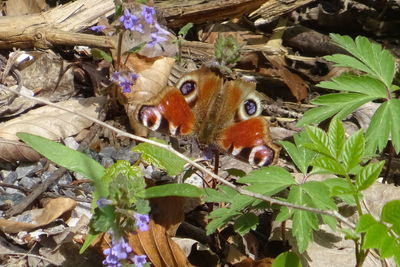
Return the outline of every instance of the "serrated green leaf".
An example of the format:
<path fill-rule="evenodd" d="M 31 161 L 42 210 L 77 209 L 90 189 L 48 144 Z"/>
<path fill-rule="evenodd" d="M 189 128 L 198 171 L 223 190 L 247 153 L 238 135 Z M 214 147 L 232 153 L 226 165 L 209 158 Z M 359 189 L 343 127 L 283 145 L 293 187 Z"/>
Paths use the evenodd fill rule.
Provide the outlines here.
<path fill-rule="evenodd" d="M 97 234 L 91 234 L 89 233 L 86 237 L 85 241 L 81 248 L 80 247 L 79 254 L 81 254 L 85 252 L 85 251 L 91 244 L 96 238 L 99 235 Z"/>
<path fill-rule="evenodd" d="M 391 128 L 390 109 L 390 105 L 388 101 L 382 104 L 381 104 L 372 117 L 371 121 L 366 134 L 367 147 L 369 152 L 374 153 L 377 148 L 381 152 L 386 146 L 389 136 Z"/>
<path fill-rule="evenodd" d="M 349 137 L 345 142 L 343 150 L 342 157 L 343 163 L 345 167 L 345 171 L 348 172 L 359 164 L 364 154 L 365 149 L 365 145 L 364 136 L 362 131 L 361 129 Z"/>
<path fill-rule="evenodd" d="M 376 180 L 381 172 L 385 162 L 384 161 L 380 161 L 380 162 L 369 163 L 369 164 L 363 167 L 362 168 L 356 176 L 356 182 L 357 190 L 360 191 L 364 190 L 371 186 Z"/>
<path fill-rule="evenodd" d="M 206 229 L 206 234 L 209 235 L 215 232 L 216 230 L 217 229 L 225 225 L 231 220 L 233 216 L 240 214 L 237 211 L 235 214 L 231 213 L 228 211 L 225 212 L 220 215 L 222 217 L 216 217 L 214 218 L 207 224 Z M 211 212 L 213 213 L 216 211 L 221 210 L 221 208 Z"/>
<path fill-rule="evenodd" d="M 355 202 L 353 194 L 353 189 L 344 178 L 331 178 L 323 181 L 323 183 L 329 187 L 331 197 L 335 196 L 340 198 L 341 199 L 346 203 L 350 205 L 355 205 Z"/>
<path fill-rule="evenodd" d="M 311 201 L 313 205 L 313 207 L 321 209 L 337 210 L 336 204 L 334 202 L 330 197 L 329 187 L 324 184 L 323 182 L 314 181 L 310 181 L 301 185 L 302 190 L 310 196 Z"/>
<path fill-rule="evenodd" d="M 360 235 L 356 233 L 353 229 L 343 228 L 342 228 L 339 230 L 345 234 L 345 239 L 347 239 L 358 240 L 360 237 Z"/>
<path fill-rule="evenodd" d="M 295 181 L 293 177 L 289 172 L 284 169 L 280 167 L 274 166 L 270 166 L 268 167 L 263 167 L 259 169 L 251 171 L 247 176 L 239 178 L 236 182 L 242 183 L 246 183 L 250 184 L 259 183 L 265 184 L 266 183 L 275 183 L 285 185 L 287 186 L 295 183 Z"/>
<path fill-rule="evenodd" d="M 143 160 L 147 162 L 155 165 L 158 167 L 167 171 L 169 175 L 176 175 L 182 172 L 183 168 L 186 163 L 185 161 L 170 152 L 166 150 L 147 143 L 141 143 L 133 148 L 133 151 L 140 153 L 142 153 Z M 163 141 L 153 138 L 151 140 L 166 144 Z"/>
<path fill-rule="evenodd" d="M 391 120 L 391 140 L 397 154 L 400 152 L 400 122 L 398 117 L 400 113 L 400 100 L 398 99 L 392 99 L 388 101 L 389 109 L 390 116 L 387 118 Z"/>
<path fill-rule="evenodd" d="M 335 55 L 325 56 L 324 55 L 324 59 L 337 63 L 333 66 L 346 67 L 348 67 L 360 70 L 366 73 L 370 73 L 371 69 L 367 67 L 367 66 L 357 59 L 351 56 L 342 54 L 333 54 Z"/>
<path fill-rule="evenodd" d="M 325 81 L 321 82 L 316 86 L 323 88 L 336 90 L 341 91 L 345 91 L 362 94 L 377 98 L 387 98 L 387 93 L 386 88 L 384 84 L 378 80 L 368 76 L 367 75 L 359 76 L 352 74 L 342 74 L 342 75 L 334 78 L 330 81 Z"/>
<path fill-rule="evenodd" d="M 275 220 L 277 222 L 282 222 L 289 219 L 290 218 L 292 214 L 289 209 L 288 207 L 282 206 L 281 205 L 280 210 Z"/>
<path fill-rule="evenodd" d="M 377 223 L 372 225 L 371 225 L 366 232 L 364 242 L 362 245 L 363 250 L 364 249 L 375 248 L 379 249 L 382 245 L 382 242 L 387 238 L 388 234 L 387 229 L 383 224 Z"/>
<path fill-rule="evenodd" d="M 312 160 L 312 166 L 318 168 L 318 172 L 328 173 L 342 175 L 342 176 L 346 175 L 346 172 L 341 164 L 335 160 L 331 158 L 329 158 L 325 156 L 320 156 Z M 313 172 L 314 174 L 314 169 Z"/>
<path fill-rule="evenodd" d="M 380 250 L 380 256 L 382 259 L 385 258 L 392 257 L 394 254 L 396 249 L 397 243 L 395 238 L 391 236 L 387 235 L 382 241 L 381 243 Z"/>
<path fill-rule="evenodd" d="M 390 87 L 395 73 L 395 61 L 393 56 L 387 50 L 383 50 L 379 44 L 374 43 L 370 42 L 366 37 L 359 36 L 353 41 L 350 37 L 346 36 L 342 36 L 335 34 L 331 34 L 330 36 L 334 42 L 340 46 L 345 49 L 353 55 L 360 61 L 361 61 L 364 66 L 365 67 L 359 68 L 359 64 L 353 66 L 343 65 L 343 66 L 356 68 L 361 70 L 383 81 L 387 87 Z M 335 62 L 339 63 L 340 66 L 340 62 Z"/>
<path fill-rule="evenodd" d="M 299 170 L 304 174 L 306 174 L 310 163 L 313 158 L 315 157 L 316 153 L 313 151 L 301 145 L 310 141 L 306 133 L 304 131 L 299 134 L 296 134 L 293 136 L 295 144 L 285 141 L 278 142 L 285 148 L 285 149 Z"/>
<path fill-rule="evenodd" d="M 322 106 L 324 107 L 319 107 L 313 108 L 305 112 L 302 118 L 297 122 L 296 126 L 299 127 L 307 125 L 313 123 L 318 123 L 332 116 L 336 113 L 338 112 L 338 108 L 335 106 Z"/>
<path fill-rule="evenodd" d="M 321 129 L 317 127 L 310 126 L 306 126 L 306 131 L 311 141 L 319 147 L 320 153 L 330 156 L 332 156 L 329 150 L 329 143 L 327 133 L 325 132 Z"/>
<path fill-rule="evenodd" d="M 318 229 L 318 220 L 316 215 L 312 213 L 301 210 L 294 209 L 292 211 L 293 215 L 292 220 L 293 221 L 292 228 L 292 232 L 297 242 L 298 248 L 300 253 L 303 253 L 307 248 L 308 244 L 312 239 L 312 231 Z M 311 201 L 310 197 L 306 194 L 304 192 L 300 186 L 292 186 L 291 190 L 288 197 L 288 202 L 295 204 L 306 206 L 310 206 Z"/>
<path fill-rule="evenodd" d="M 203 192 L 204 201 L 207 202 L 224 202 L 228 199 L 227 198 L 233 197 L 227 195 L 223 192 L 221 190 L 217 190 L 210 188 L 204 188 L 204 194 Z"/>
<path fill-rule="evenodd" d="M 96 161 L 81 152 L 70 149 L 65 146 L 47 139 L 40 136 L 19 132 L 17 136 L 39 153 L 55 163 L 69 170 L 77 172 L 91 180 L 95 184 L 97 198 L 107 196 L 107 190 L 102 180 L 104 173 L 104 167 Z"/>
<path fill-rule="evenodd" d="M 236 218 L 234 225 L 233 224 L 234 231 L 238 233 L 243 236 L 243 235 L 247 234 L 250 230 L 255 230 L 258 223 L 258 217 L 253 213 L 248 213 L 241 215 L 237 220 Z"/>
<path fill-rule="evenodd" d="M 396 224 L 400 225 L 400 200 L 394 200 L 386 203 L 383 208 L 381 214 L 381 219 L 386 222 L 394 225 Z"/>
<path fill-rule="evenodd" d="M 148 198 L 162 197 L 169 196 L 193 197 L 199 197 L 203 194 L 203 190 L 195 186 L 188 184 L 166 184 L 164 185 L 154 186 L 146 189 L 145 192 L 145 197 Z"/>
<path fill-rule="evenodd" d="M 343 146 L 345 142 L 345 131 L 342 123 L 336 117 L 332 119 L 332 120 L 329 127 L 328 133 L 329 148 L 334 158 L 338 158 L 342 155 Z"/>
<path fill-rule="evenodd" d="M 288 251 L 289 252 L 284 252 L 280 254 L 273 260 L 272 267 L 301 267 L 302 265 L 299 259 L 295 253 Z"/>
<path fill-rule="evenodd" d="M 355 230 L 356 230 L 357 233 L 362 233 L 368 231 L 369 228 L 378 223 L 371 214 L 365 214 L 360 217 Z"/>
<path fill-rule="evenodd" d="M 96 48 L 92 48 L 91 52 L 94 59 L 97 60 L 103 59 L 107 61 L 108 62 L 112 62 L 112 57 L 106 52 L 100 49 Z"/>

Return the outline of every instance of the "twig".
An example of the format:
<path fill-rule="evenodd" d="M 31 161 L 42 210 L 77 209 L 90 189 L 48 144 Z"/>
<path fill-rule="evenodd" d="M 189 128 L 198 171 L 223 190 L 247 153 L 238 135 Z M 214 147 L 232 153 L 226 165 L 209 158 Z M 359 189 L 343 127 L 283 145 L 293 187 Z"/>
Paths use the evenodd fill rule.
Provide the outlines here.
<path fill-rule="evenodd" d="M 46 180 L 42 183 L 37 185 L 32 191 L 32 193 L 27 196 L 23 201 L 13 206 L 8 210 L 5 213 L 5 218 L 7 218 L 20 213 L 27 207 L 41 194 L 53 183 L 58 179 L 66 172 L 65 168 L 62 167 L 57 170 Z"/>
<path fill-rule="evenodd" d="M 40 98 L 29 96 L 11 89 L 4 86 L 1 86 L 2 89 L 9 91 L 38 102 L 44 104 L 63 110 L 87 119 L 111 130 L 122 136 L 130 138 L 139 141 L 151 144 L 161 148 L 165 149 L 173 154 L 189 163 L 193 166 L 227 186 L 233 189 L 239 193 L 245 195 L 253 197 L 270 203 L 271 204 L 275 204 L 295 209 L 302 210 L 325 215 L 332 216 L 346 225 L 354 229 L 355 225 L 343 216 L 336 211 L 322 210 L 318 209 L 294 204 L 275 199 L 258 193 L 254 193 L 237 186 L 227 181 L 221 177 L 215 174 L 211 171 L 205 168 L 199 164 L 193 161 L 184 155 L 175 150 L 169 145 L 159 143 L 142 137 L 127 133 L 105 123 L 97 119 L 91 117 L 87 115 L 64 107 L 61 107 L 56 104 Z"/>

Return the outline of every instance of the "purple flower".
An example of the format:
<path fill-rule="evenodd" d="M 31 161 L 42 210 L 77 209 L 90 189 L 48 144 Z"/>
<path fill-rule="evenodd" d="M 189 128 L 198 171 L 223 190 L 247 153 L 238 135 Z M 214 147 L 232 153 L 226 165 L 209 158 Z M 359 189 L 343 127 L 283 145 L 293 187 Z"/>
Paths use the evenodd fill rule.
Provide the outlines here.
<path fill-rule="evenodd" d="M 151 7 L 144 5 L 140 14 L 141 14 L 147 24 L 152 24 L 154 21 L 153 17 L 155 14 L 156 13 L 154 7 Z"/>
<path fill-rule="evenodd" d="M 110 205 L 113 203 L 111 200 L 105 198 L 101 198 L 97 200 L 96 203 L 98 206 L 99 207 L 101 208 L 105 206 Z"/>
<path fill-rule="evenodd" d="M 135 255 L 132 259 L 131 257 L 131 261 L 133 261 L 133 262 L 136 266 L 137 267 L 143 267 L 143 265 L 147 263 L 147 256 L 145 255 Z"/>
<path fill-rule="evenodd" d="M 111 247 L 104 250 L 102 254 L 106 255 L 106 259 L 103 261 L 103 265 L 105 265 L 109 267 L 115 267 L 122 266 L 121 262 L 119 261 L 124 260 L 128 259 L 128 254 L 132 252 L 133 251 L 132 249 L 126 241 L 122 238 L 121 238 L 117 241 L 113 238 Z"/>
<path fill-rule="evenodd" d="M 158 23 L 155 23 L 154 25 L 156 29 L 157 30 L 150 34 L 150 36 L 152 39 L 146 46 L 152 48 L 153 47 L 157 44 L 163 42 L 167 40 L 167 38 L 163 36 L 169 35 L 169 32 L 161 27 Z"/>
<path fill-rule="evenodd" d="M 96 25 L 98 26 L 94 26 L 90 27 L 91 30 L 97 32 L 101 32 L 107 27 L 103 25 Z"/>
<path fill-rule="evenodd" d="M 118 84 L 122 89 L 123 93 L 129 93 L 131 90 L 131 86 L 133 86 L 138 77 L 138 75 L 137 74 L 129 73 L 114 72 L 111 76 L 111 81 L 118 83 Z"/>
<path fill-rule="evenodd" d="M 149 216 L 146 214 L 142 214 L 136 213 L 134 216 L 136 220 L 135 224 L 139 229 L 139 230 L 143 232 L 143 231 L 147 231 L 149 229 L 148 225 L 150 220 Z"/>
<path fill-rule="evenodd" d="M 124 26 L 126 30 L 137 31 L 143 33 L 144 33 L 143 29 L 143 25 L 139 23 L 139 21 L 140 19 L 136 16 L 130 13 L 128 9 L 125 9 L 124 11 L 124 15 L 119 18 L 119 20 Z"/>

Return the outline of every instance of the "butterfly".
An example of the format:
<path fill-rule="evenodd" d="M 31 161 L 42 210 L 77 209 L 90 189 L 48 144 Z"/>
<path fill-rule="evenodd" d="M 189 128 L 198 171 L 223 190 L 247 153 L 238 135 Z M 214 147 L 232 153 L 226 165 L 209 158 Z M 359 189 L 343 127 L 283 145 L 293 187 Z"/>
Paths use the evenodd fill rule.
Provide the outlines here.
<path fill-rule="evenodd" d="M 151 130 L 174 136 L 186 136 L 191 135 L 195 136 L 201 145 L 213 145 L 220 151 L 231 155 L 254 166 L 267 166 L 276 161 L 278 157 L 280 148 L 271 140 L 268 122 L 261 115 L 262 110 L 260 97 L 255 89 L 255 83 L 248 82 L 241 79 L 233 80 L 227 80 L 215 71 L 204 66 L 199 69 L 186 74 L 173 86 L 168 86 L 162 89 L 160 93 L 151 99 L 137 106 L 134 115 L 137 122 Z"/>

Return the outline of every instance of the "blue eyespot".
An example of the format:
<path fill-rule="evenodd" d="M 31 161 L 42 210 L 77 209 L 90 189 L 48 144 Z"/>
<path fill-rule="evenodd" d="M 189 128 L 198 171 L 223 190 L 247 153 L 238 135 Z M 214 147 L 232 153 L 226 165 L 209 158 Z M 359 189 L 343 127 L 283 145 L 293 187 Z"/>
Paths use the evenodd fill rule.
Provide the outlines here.
<path fill-rule="evenodd" d="M 252 115 L 256 113 L 257 111 L 257 104 L 254 100 L 250 99 L 244 102 L 244 107 L 247 115 L 251 116 Z"/>
<path fill-rule="evenodd" d="M 189 81 L 185 81 L 180 87 L 180 90 L 183 95 L 187 95 L 193 92 L 196 88 L 196 83 L 194 81 L 188 80 Z"/>

